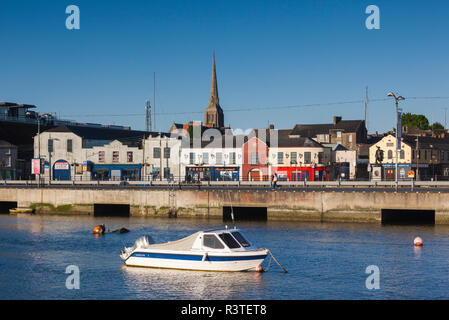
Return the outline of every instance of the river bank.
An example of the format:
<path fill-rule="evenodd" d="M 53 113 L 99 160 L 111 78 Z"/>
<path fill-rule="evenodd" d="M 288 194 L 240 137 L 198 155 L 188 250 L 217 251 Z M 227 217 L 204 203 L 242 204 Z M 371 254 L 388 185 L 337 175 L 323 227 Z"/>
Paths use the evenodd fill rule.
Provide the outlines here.
<path fill-rule="evenodd" d="M 111 189 L 97 188 L 93 189 L 71 188 L 2 188 L 0 194 L 0 206 L 25 207 L 33 207 L 37 214 L 51 214 L 104 216 L 111 212 L 118 216 L 172 217 L 230 219 L 231 208 L 237 220 L 275 220 L 296 221 L 381 223 L 387 214 L 404 222 L 415 218 L 422 219 L 431 224 L 449 224 L 449 193 L 436 192 L 354 191 L 309 191 L 267 190 L 211 189 L 187 190 L 131 189 Z"/>

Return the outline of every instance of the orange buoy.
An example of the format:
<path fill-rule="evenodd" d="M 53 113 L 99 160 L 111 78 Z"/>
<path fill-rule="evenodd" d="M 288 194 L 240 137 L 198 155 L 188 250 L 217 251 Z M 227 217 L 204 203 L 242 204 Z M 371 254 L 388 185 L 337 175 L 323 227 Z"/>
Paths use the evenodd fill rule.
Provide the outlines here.
<path fill-rule="evenodd" d="M 423 242 L 422 238 L 418 237 L 417 236 L 414 240 L 414 246 L 423 246 Z"/>
<path fill-rule="evenodd" d="M 256 272 L 264 272 L 263 267 L 260 265 L 259 264 L 256 268 Z"/>
<path fill-rule="evenodd" d="M 105 226 L 104 224 L 102 225 L 98 225 L 93 228 L 93 233 L 96 234 L 103 234 L 105 231 Z"/>

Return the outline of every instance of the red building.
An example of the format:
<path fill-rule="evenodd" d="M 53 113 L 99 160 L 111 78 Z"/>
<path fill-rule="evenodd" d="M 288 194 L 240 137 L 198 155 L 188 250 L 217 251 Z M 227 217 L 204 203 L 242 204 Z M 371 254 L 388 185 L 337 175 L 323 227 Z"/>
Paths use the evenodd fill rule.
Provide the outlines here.
<path fill-rule="evenodd" d="M 243 152 L 242 175 L 242 181 L 270 181 L 270 173 L 268 159 L 268 146 L 267 142 L 262 140 L 255 136 L 248 139 L 243 145 Z"/>

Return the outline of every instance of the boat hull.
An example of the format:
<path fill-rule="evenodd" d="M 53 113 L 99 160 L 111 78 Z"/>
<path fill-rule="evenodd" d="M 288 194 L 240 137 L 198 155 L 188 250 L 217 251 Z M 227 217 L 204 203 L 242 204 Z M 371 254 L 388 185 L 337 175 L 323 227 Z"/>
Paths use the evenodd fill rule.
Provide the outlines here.
<path fill-rule="evenodd" d="M 253 252 L 244 252 L 241 254 L 234 253 L 230 254 L 195 253 L 167 252 L 137 251 L 131 254 L 129 258 L 125 260 L 125 264 L 129 266 L 176 269 L 196 270 L 205 271 L 225 271 L 229 272 L 246 271 L 254 270 L 263 262 L 267 255 L 267 250 L 258 250 Z"/>
<path fill-rule="evenodd" d="M 16 208 L 14 209 L 9 209 L 10 214 L 32 214 L 34 213 L 34 209 L 28 208 Z"/>

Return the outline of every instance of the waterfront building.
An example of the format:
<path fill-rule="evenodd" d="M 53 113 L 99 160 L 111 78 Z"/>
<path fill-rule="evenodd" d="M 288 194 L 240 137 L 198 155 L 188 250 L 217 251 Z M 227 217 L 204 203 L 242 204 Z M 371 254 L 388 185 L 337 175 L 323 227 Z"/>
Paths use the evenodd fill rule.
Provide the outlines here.
<path fill-rule="evenodd" d="M 270 181 L 270 167 L 268 151 L 269 151 L 269 136 L 267 137 L 266 133 L 269 130 L 254 130 L 243 145 L 243 149 L 242 180 L 249 181 Z"/>
<path fill-rule="evenodd" d="M 140 171 L 142 156 L 137 146 L 138 140 L 143 138 L 144 132 L 106 128 L 85 127 L 77 126 L 59 126 L 45 131 L 35 136 L 34 153 L 35 158 L 41 157 L 44 162 L 44 169 L 43 178 L 47 180 L 88 180 L 92 179 L 107 180 L 127 179 L 137 176 L 136 169 Z M 128 161 L 128 151 L 133 154 L 132 161 Z"/>
<path fill-rule="evenodd" d="M 331 147 L 326 147 L 312 139 L 307 137 L 299 137 L 295 135 L 291 135 L 291 130 L 277 130 L 277 143 L 275 144 L 272 137 L 270 140 L 269 153 L 269 162 L 271 169 L 271 175 L 277 173 L 279 181 L 323 181 L 327 180 L 328 168 L 331 162 Z"/>
<path fill-rule="evenodd" d="M 18 147 L 4 140 L 0 140 L 0 180 L 15 180 L 18 175 L 17 173 L 18 169 Z"/>
<path fill-rule="evenodd" d="M 414 176 L 421 180 L 445 180 L 449 179 L 449 138 L 439 138 L 427 136 L 403 136 L 400 146 L 400 151 L 397 152 L 398 162 L 398 179 L 410 179 L 409 175 L 410 171 L 414 171 Z M 390 134 L 385 137 L 370 147 L 370 165 L 372 169 L 376 166 L 376 153 L 378 149 L 383 151 L 383 160 L 379 165 L 382 169 L 381 178 L 385 180 L 395 180 L 396 148 L 396 137 Z"/>
<path fill-rule="evenodd" d="M 361 160 L 357 160 L 357 152 L 354 150 L 336 150 L 332 152 L 334 153 L 335 161 L 331 163 L 339 169 L 336 176 L 331 180 L 343 179 L 347 180 L 348 179 L 353 180 L 356 178 L 357 168 L 357 162 Z"/>
<path fill-rule="evenodd" d="M 367 132 L 364 120 L 342 120 L 342 117 L 334 115 L 332 123 L 324 124 L 297 124 L 289 134 L 293 136 L 304 137 L 310 137 L 320 143 L 340 144 L 349 150 L 357 150 L 357 145 L 367 143 Z"/>
<path fill-rule="evenodd" d="M 242 146 L 246 138 L 245 136 L 223 135 L 218 135 L 213 139 L 202 140 L 197 144 L 193 139 L 188 147 L 183 147 L 181 151 L 181 163 L 183 168 L 185 168 L 185 181 L 236 181 L 241 179 L 242 165 L 243 157 L 242 150 Z"/>
<path fill-rule="evenodd" d="M 44 169 L 43 178 L 47 180 L 102 180 L 121 181 L 173 179 L 179 175 L 179 155 L 180 141 L 177 137 L 171 138 L 167 133 L 160 133 L 102 128 L 70 126 L 59 126 L 45 131 L 35 136 L 34 153 L 36 158 L 40 156 L 44 163 Z"/>
<path fill-rule="evenodd" d="M 144 165 L 142 175 L 144 180 L 148 181 L 151 180 L 174 180 L 178 181 L 183 179 L 182 169 L 183 169 L 180 159 L 181 155 L 181 148 L 182 136 L 178 136 L 174 134 L 170 135 L 165 133 L 159 133 L 157 134 L 151 134 L 146 137 L 142 150 L 144 161 Z"/>

